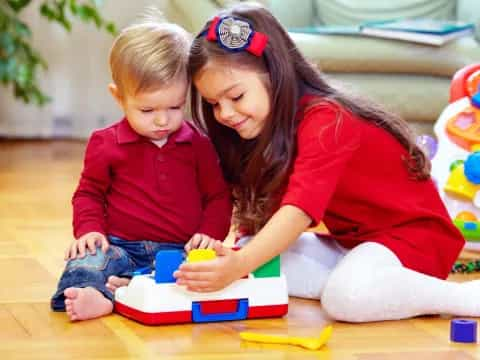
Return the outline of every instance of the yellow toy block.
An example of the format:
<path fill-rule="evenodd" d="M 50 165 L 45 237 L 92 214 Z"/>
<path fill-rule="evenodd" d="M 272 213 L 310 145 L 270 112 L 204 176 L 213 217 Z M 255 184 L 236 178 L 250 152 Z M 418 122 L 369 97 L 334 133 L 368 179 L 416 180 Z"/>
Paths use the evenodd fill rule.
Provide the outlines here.
<path fill-rule="evenodd" d="M 188 263 L 198 262 L 212 260 L 216 258 L 216 254 L 214 250 L 212 249 L 194 249 L 189 252 L 187 256 L 186 261 Z"/>

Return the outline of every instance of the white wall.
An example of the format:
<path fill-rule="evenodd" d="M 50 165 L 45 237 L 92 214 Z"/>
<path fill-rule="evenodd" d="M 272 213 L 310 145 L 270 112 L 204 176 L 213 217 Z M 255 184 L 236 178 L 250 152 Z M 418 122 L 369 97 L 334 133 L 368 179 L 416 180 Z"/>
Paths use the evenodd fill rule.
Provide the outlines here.
<path fill-rule="evenodd" d="M 32 42 L 49 64 L 49 70 L 40 73 L 40 86 L 53 100 L 41 109 L 33 104 L 27 105 L 14 98 L 10 88 L 0 87 L 0 136 L 17 137 L 71 137 L 86 138 L 94 128 L 98 128 L 117 120 L 121 117 L 121 113 L 108 92 L 107 86 L 110 81 L 110 75 L 108 67 L 108 53 L 113 40 L 112 36 L 104 31 L 98 31 L 93 24 L 86 24 L 74 20 L 72 32 L 68 33 L 59 25 L 50 23 L 39 15 L 38 8 L 41 0 L 33 0 L 31 5 L 24 11 L 23 20 L 31 26 L 34 38 Z M 101 10 L 105 18 L 114 21 L 120 29 L 133 21 L 147 5 L 154 5 L 161 9 L 166 0 L 135 0 L 106 0 Z"/>

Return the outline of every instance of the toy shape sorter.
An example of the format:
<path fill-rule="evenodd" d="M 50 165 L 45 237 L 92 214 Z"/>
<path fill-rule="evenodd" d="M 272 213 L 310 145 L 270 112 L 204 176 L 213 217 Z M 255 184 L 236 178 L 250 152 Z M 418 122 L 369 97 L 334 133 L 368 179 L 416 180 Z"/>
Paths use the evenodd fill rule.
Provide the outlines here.
<path fill-rule="evenodd" d="M 182 286 L 176 284 L 172 274 L 185 259 L 182 250 L 169 250 L 157 252 L 154 271 L 142 270 L 135 274 L 128 285 L 117 289 L 115 293 L 115 311 L 138 322 L 150 325 L 209 322 L 283 316 L 288 312 L 288 293 L 285 275 L 280 272 L 280 257 L 277 256 L 244 278 L 237 280 L 222 290 L 208 293 L 201 293 L 189 291 Z M 217 256 L 213 250 L 192 250 L 186 260 L 190 262 L 208 260 Z"/>
<path fill-rule="evenodd" d="M 450 103 L 442 113 L 434 126 L 434 130 L 438 143 L 438 149 L 432 160 L 432 177 L 436 182 L 442 198 L 452 219 L 467 241 L 467 247 L 474 248 L 480 246 L 480 98 L 480 64 L 474 64 L 459 70 L 453 77 L 450 90 Z"/>

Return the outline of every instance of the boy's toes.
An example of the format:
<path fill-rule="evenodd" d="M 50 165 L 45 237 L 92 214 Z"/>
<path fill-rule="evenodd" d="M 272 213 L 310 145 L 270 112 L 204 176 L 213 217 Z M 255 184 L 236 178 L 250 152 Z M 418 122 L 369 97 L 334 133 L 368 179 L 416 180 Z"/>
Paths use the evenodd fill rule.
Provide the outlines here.
<path fill-rule="evenodd" d="M 72 307 L 66 309 L 66 313 L 70 320 L 74 320 L 75 316 L 76 316 L 75 312 L 74 312 Z"/>
<path fill-rule="evenodd" d="M 75 299 L 78 295 L 78 289 L 76 288 L 66 288 L 64 292 L 64 296 L 68 299 Z"/>
<path fill-rule="evenodd" d="M 131 279 L 125 278 L 123 278 L 111 275 L 108 279 L 108 281 L 106 285 L 108 289 L 115 289 L 119 287 L 126 286 L 129 284 L 130 280 Z"/>

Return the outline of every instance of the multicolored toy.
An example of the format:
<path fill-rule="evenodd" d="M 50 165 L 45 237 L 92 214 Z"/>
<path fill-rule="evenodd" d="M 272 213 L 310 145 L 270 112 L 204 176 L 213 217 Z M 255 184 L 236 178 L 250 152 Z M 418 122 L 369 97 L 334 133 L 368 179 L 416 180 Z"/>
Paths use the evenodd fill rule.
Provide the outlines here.
<path fill-rule="evenodd" d="M 432 174 L 451 217 L 466 239 L 474 247 L 480 246 L 471 242 L 480 242 L 480 64 L 474 64 L 460 70 L 453 76 L 450 92 L 450 103 L 442 113 L 434 127 L 434 131 L 438 141 L 438 150 L 432 160 Z"/>
<path fill-rule="evenodd" d="M 206 293 L 191 292 L 176 284 L 172 274 L 184 260 L 183 252 L 179 250 L 170 250 L 157 252 L 155 263 L 155 271 L 141 270 L 134 276 L 129 284 L 116 290 L 115 295 L 115 310 L 119 313 L 134 320 L 148 325 L 237 320 L 268 317 L 280 317 L 288 313 L 288 295 L 286 279 L 280 271 L 280 257 L 278 256 L 254 271 L 247 277 L 236 281 L 221 291 Z M 213 250 L 192 250 L 187 257 L 188 262 L 209 260 L 217 256 Z"/>

